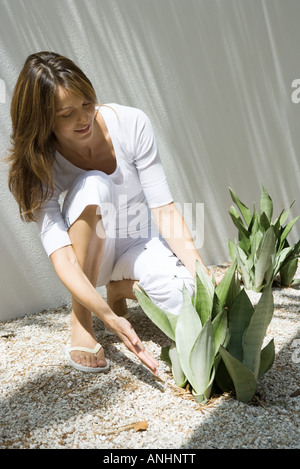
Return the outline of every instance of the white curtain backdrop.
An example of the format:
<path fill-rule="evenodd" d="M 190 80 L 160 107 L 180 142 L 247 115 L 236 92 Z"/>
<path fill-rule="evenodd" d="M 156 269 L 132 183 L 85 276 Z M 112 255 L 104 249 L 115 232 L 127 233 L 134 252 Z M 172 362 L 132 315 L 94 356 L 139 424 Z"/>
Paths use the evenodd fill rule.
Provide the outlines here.
<path fill-rule="evenodd" d="M 300 214 L 299 178 L 300 174 L 299 152 L 300 148 L 299 123 L 300 103 L 292 99 L 293 81 L 300 78 L 299 41 L 300 0 L 0 0 L 0 213 L 0 321 L 60 305 L 70 297 L 56 278 L 51 264 L 41 246 L 34 224 L 24 224 L 19 220 L 17 206 L 7 188 L 7 170 L 2 162 L 10 145 L 10 102 L 14 85 L 26 57 L 35 51 L 52 50 L 74 59 L 94 83 L 100 103 L 115 102 L 143 109 L 152 120 L 168 180 L 175 200 L 186 214 L 200 252 L 207 265 L 228 261 L 227 240 L 236 234 L 228 213 L 231 203 L 228 186 L 232 187 L 247 205 L 258 204 L 263 183 L 274 200 L 275 214 L 295 200 L 290 217 Z M 289 241 L 299 240 L 300 232 L 298 224 Z"/>

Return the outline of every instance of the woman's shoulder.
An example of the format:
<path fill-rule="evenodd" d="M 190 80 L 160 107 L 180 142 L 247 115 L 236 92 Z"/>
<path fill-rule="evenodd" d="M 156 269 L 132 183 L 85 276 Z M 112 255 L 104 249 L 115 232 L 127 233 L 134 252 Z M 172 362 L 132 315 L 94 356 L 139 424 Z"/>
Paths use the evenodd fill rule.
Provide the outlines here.
<path fill-rule="evenodd" d="M 113 103 L 109 103 L 101 106 L 101 112 L 106 122 L 112 124 L 111 129 L 115 129 L 117 137 L 121 145 L 130 156 L 136 154 L 137 148 L 142 138 L 152 133 L 152 127 L 149 119 L 146 113 L 142 110 L 136 107 L 129 106 Z"/>
<path fill-rule="evenodd" d="M 115 117 L 118 117 L 119 123 L 132 124 L 132 122 L 142 121 L 143 119 L 147 119 L 147 115 L 142 109 L 135 107 L 127 105 L 115 103 L 107 103 L 103 104 L 100 104 L 98 107 L 99 110 L 107 115 L 114 113 Z"/>

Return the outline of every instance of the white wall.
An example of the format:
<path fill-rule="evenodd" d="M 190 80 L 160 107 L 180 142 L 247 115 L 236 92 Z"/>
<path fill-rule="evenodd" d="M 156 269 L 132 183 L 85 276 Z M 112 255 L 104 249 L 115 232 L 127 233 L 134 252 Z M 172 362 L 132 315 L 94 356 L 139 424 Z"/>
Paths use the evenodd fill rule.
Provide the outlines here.
<path fill-rule="evenodd" d="M 291 101 L 292 81 L 300 76 L 299 46 L 300 40 L 300 2 L 296 0 L 7 0 L 0 0 L 0 79 L 5 83 L 5 103 L 3 97 L 3 82 L 0 95 L 0 151 L 2 160 L 9 145 L 10 125 L 9 107 L 14 84 L 26 57 L 34 51 L 49 49 L 62 53 L 75 60 L 92 80 L 102 103 L 112 101 L 142 108 L 152 119 L 170 185 L 175 199 L 182 207 L 184 203 L 205 203 L 204 244 L 199 251 L 207 264 L 228 260 L 227 239 L 236 235 L 228 213 L 231 202 L 227 186 L 232 187 L 247 205 L 259 200 L 262 182 L 266 186 L 274 201 L 275 213 L 295 200 L 292 215 L 300 214 L 299 173 L 299 121 L 300 106 Z M 18 217 L 17 207 L 7 188 L 7 171 L 2 165 L 0 171 L 0 321 L 62 304 L 70 296 L 59 283 L 37 237 L 35 226 L 22 224 Z M 293 243 L 300 235 L 299 224 L 290 239 Z M 202 228 L 194 213 L 194 220 L 200 239 Z"/>

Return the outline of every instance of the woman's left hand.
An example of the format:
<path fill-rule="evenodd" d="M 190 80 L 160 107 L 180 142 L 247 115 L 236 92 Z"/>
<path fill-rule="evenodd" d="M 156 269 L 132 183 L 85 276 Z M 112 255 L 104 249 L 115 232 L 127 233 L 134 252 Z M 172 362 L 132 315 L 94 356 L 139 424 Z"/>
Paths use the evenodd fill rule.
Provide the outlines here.
<path fill-rule="evenodd" d="M 123 342 L 127 348 L 139 358 L 143 364 L 149 368 L 155 375 L 158 375 L 158 362 L 148 353 L 143 344 L 137 335 L 129 321 L 122 317 L 115 316 L 113 323 L 108 326 L 114 331 Z"/>

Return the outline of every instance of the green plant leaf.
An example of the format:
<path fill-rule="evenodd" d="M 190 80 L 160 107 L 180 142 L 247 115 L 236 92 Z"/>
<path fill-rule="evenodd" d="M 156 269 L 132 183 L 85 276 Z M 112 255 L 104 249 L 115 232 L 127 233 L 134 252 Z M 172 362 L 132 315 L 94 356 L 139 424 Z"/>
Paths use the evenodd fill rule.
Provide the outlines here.
<path fill-rule="evenodd" d="M 236 252 L 237 256 L 238 268 L 241 274 L 245 287 L 245 288 L 250 289 L 252 288 L 252 281 L 251 268 L 249 268 L 249 262 L 247 256 L 242 249 L 238 246 L 236 246 Z"/>
<path fill-rule="evenodd" d="M 255 208 L 255 203 L 253 209 L 253 214 L 251 222 L 248 228 L 249 233 L 253 235 L 258 231 L 260 230 L 260 217 Z"/>
<path fill-rule="evenodd" d="M 258 378 L 262 376 L 264 374 L 270 369 L 273 364 L 275 356 L 275 352 L 274 341 L 273 339 L 262 349 L 260 359 L 260 366 L 258 374 Z"/>
<path fill-rule="evenodd" d="M 284 229 L 280 237 L 280 242 L 279 249 L 280 251 L 283 247 L 286 239 L 293 227 L 300 217 L 300 215 L 299 215 L 288 223 Z"/>
<path fill-rule="evenodd" d="M 216 293 L 214 295 L 213 303 L 213 307 L 211 316 L 211 320 L 215 320 L 214 319 L 217 315 L 223 311 L 223 308 L 218 297 Z"/>
<path fill-rule="evenodd" d="M 182 369 L 179 356 L 178 353 L 175 343 L 172 343 L 169 349 L 169 356 L 172 366 L 172 372 L 176 385 L 180 387 L 184 387 L 187 383 L 187 379 Z"/>
<path fill-rule="evenodd" d="M 260 230 L 262 230 L 267 231 L 267 230 L 270 226 L 270 221 L 264 211 L 260 216 L 259 223 L 260 221 Z"/>
<path fill-rule="evenodd" d="M 256 252 L 261 241 L 263 237 L 263 232 L 260 230 L 256 230 L 258 231 L 252 232 L 250 238 L 251 248 L 251 252 Z"/>
<path fill-rule="evenodd" d="M 259 246 L 263 237 L 263 232 L 259 230 L 250 235 L 250 242 L 251 248 L 249 252 L 248 253 L 249 269 L 253 267 L 256 260 L 256 254 Z M 250 265 L 250 261 L 251 259 L 251 263 Z"/>
<path fill-rule="evenodd" d="M 228 330 L 228 323 L 227 310 L 225 309 L 219 313 L 214 319 L 212 322 L 213 335 L 214 345 L 214 355 L 216 356 L 218 352 L 220 345 L 224 345 L 226 338 Z"/>
<path fill-rule="evenodd" d="M 236 260 L 236 243 L 229 239 L 228 242 L 228 248 L 230 260 L 233 262 Z"/>
<path fill-rule="evenodd" d="M 259 373 L 260 363 L 260 359 L 261 349 L 267 328 L 272 318 L 274 309 L 273 296 L 271 286 L 270 284 L 263 292 L 258 303 L 254 309 L 254 312 L 251 318 L 250 323 L 246 331 L 245 331 L 243 347 L 243 362 L 254 374 L 257 378 Z"/>
<path fill-rule="evenodd" d="M 242 289 L 233 304 L 229 311 L 228 317 L 229 323 L 229 327 L 230 339 L 228 344 L 227 349 L 230 354 L 237 359 L 242 362 L 243 360 L 243 339 L 245 331 L 249 325 L 254 311 L 254 308 L 245 290 Z"/>
<path fill-rule="evenodd" d="M 273 225 L 276 238 L 276 239 L 280 238 L 280 234 L 282 231 L 282 226 L 285 222 L 288 217 L 289 211 L 288 209 L 285 213 L 284 209 L 283 209 L 279 216 L 272 222 L 272 226 Z"/>
<path fill-rule="evenodd" d="M 215 290 L 216 294 L 218 297 L 220 302 L 220 306 L 223 308 L 226 306 L 230 307 L 234 299 L 240 291 L 240 286 L 239 281 L 236 276 L 237 262 L 238 261 L 234 261 L 227 270 L 225 274 L 222 279 L 216 287 Z"/>
<path fill-rule="evenodd" d="M 255 272 L 254 285 L 255 289 L 259 291 L 264 285 L 264 280 L 266 272 L 268 271 L 274 260 L 276 250 L 275 243 L 276 242 L 275 238 L 274 229 L 272 225 L 264 234 L 259 246 L 257 250 L 255 265 Z"/>
<path fill-rule="evenodd" d="M 227 369 L 232 379 L 234 386 L 236 394 L 238 400 L 242 402 L 247 403 L 252 399 L 256 391 L 257 386 L 257 382 L 255 377 L 253 373 L 242 363 L 231 355 L 224 347 L 220 346 L 220 353 Z"/>
<path fill-rule="evenodd" d="M 155 304 L 142 287 L 139 286 L 139 289 L 135 289 L 134 292 L 139 303 L 141 307 L 145 313 L 154 324 L 160 329 L 170 338 L 175 342 L 175 329 L 178 317 L 172 314 L 167 311 L 163 310 L 156 305 Z"/>
<path fill-rule="evenodd" d="M 193 389 L 192 393 L 194 398 L 199 404 L 203 405 L 207 403 L 210 397 L 212 389 L 215 376 L 215 367 L 213 367 L 211 375 L 210 380 L 206 388 L 203 393 L 200 394 L 196 393 Z"/>
<path fill-rule="evenodd" d="M 294 246 L 288 246 L 280 251 L 276 256 L 274 266 L 274 274 L 273 272 L 274 278 L 280 270 L 283 269 L 286 264 L 293 259 Z"/>
<path fill-rule="evenodd" d="M 264 212 L 270 225 L 272 219 L 273 211 L 273 203 L 271 198 L 267 192 L 264 186 L 262 186 L 263 190 L 262 191 L 260 202 L 260 212 L 261 216 Z"/>
<path fill-rule="evenodd" d="M 213 328 L 209 318 L 201 330 L 191 350 L 189 359 L 190 369 L 192 373 L 192 376 L 187 375 L 189 381 L 197 394 L 203 394 L 207 387 L 210 380 L 212 368 L 214 363 L 214 351 Z"/>
<path fill-rule="evenodd" d="M 218 358 L 220 357 L 221 359 L 218 364 L 216 368 L 215 378 L 216 384 L 220 389 L 223 392 L 229 392 L 233 390 L 234 390 L 234 385 L 231 377 L 220 354 L 219 353 Z"/>
<path fill-rule="evenodd" d="M 296 258 L 290 261 L 283 266 L 280 270 L 280 274 L 281 284 L 283 286 L 290 286 L 292 283 L 293 278 L 296 273 L 298 265 L 298 259 Z"/>
<path fill-rule="evenodd" d="M 201 320 L 193 305 L 187 289 L 184 286 L 183 293 L 183 305 L 180 313 L 178 317 L 175 332 L 175 341 L 180 360 L 181 366 L 183 371 L 191 385 L 193 386 L 193 377 L 190 366 L 190 354 L 193 347 L 202 328 Z"/>
<path fill-rule="evenodd" d="M 296 202 L 294 201 L 293 201 L 290 206 L 285 212 L 284 208 L 281 213 L 278 218 L 279 218 L 279 223 L 281 227 L 283 226 L 287 219 L 289 215 L 290 210 L 293 205 Z"/>
<path fill-rule="evenodd" d="M 238 236 L 239 240 L 239 245 L 244 252 L 248 252 L 250 248 L 250 239 L 249 234 L 248 232 L 246 236 L 243 232 L 240 231 Z"/>
<path fill-rule="evenodd" d="M 229 188 L 230 194 L 233 201 L 236 204 L 240 211 L 245 222 L 247 227 L 250 225 L 252 218 L 251 210 L 242 202 L 240 200 L 233 191 L 229 186 Z"/>
<path fill-rule="evenodd" d="M 214 287 L 211 279 L 206 273 L 200 263 L 196 260 L 196 267 L 195 290 L 195 300 L 194 302 L 195 308 L 201 320 L 202 326 L 209 317 L 211 317 L 213 305 L 214 293 Z"/>
<path fill-rule="evenodd" d="M 262 289 L 259 290 L 262 291 L 267 285 L 272 284 L 274 277 L 274 271 L 273 266 L 274 260 L 270 265 L 270 266 L 266 273 L 265 274 L 264 280 L 264 284 Z"/>
<path fill-rule="evenodd" d="M 206 272 L 201 264 L 197 259 L 196 261 L 196 272 L 207 291 L 207 292 L 211 299 L 213 298 L 214 292 L 214 284 L 211 278 Z"/>
<path fill-rule="evenodd" d="M 239 233 L 239 238 L 241 233 L 246 237 L 250 236 L 249 235 L 247 229 L 244 225 L 242 219 L 238 213 L 234 206 L 231 206 L 229 212 L 230 215 L 234 224 L 237 228 Z"/>
<path fill-rule="evenodd" d="M 160 357 L 171 369 L 172 365 L 169 355 L 169 353 L 170 345 L 166 346 L 164 346 L 161 348 L 161 352 Z M 173 341 L 172 343 L 174 343 Z"/>

